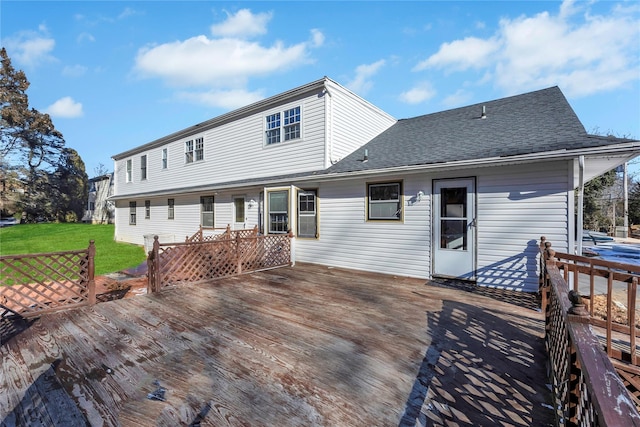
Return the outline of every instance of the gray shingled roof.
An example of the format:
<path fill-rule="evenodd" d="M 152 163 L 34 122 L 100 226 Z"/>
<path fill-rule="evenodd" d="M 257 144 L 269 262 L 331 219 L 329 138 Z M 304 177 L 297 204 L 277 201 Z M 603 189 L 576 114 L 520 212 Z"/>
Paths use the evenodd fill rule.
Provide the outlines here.
<path fill-rule="evenodd" d="M 373 170 L 405 166 L 421 165 L 487 158 L 501 156 L 505 157 L 565 149 L 575 149 L 601 146 L 629 141 L 617 138 L 608 138 L 588 135 L 582 124 L 558 87 L 546 89 L 413 118 L 400 120 L 387 130 L 356 151 L 328 169 L 325 173 L 334 173 Z M 368 154 L 368 161 L 362 162 L 366 150 Z M 484 106 L 487 118 L 481 118 Z"/>

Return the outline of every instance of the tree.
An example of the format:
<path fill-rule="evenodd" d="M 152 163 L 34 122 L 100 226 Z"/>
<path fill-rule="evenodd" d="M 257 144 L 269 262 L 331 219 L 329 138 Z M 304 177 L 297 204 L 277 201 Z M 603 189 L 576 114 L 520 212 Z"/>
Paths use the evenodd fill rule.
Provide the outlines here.
<path fill-rule="evenodd" d="M 49 179 L 51 186 L 51 195 L 53 195 L 53 213 L 57 221 L 62 222 L 75 222 L 83 218 L 86 200 L 88 200 L 88 177 L 85 171 L 85 167 L 84 163 L 76 151 L 67 147 L 62 152 L 61 159 L 55 172 L 50 175 Z"/>
<path fill-rule="evenodd" d="M 629 190 L 628 202 L 628 206 L 629 224 L 634 225 L 640 224 L 640 180 L 632 183 Z"/>
<path fill-rule="evenodd" d="M 598 231 L 602 229 L 607 229 L 612 225 L 609 217 L 602 209 L 601 203 L 605 190 L 613 185 L 616 178 L 616 174 L 615 170 L 611 170 L 600 176 L 593 179 L 586 184 L 584 188 L 583 204 L 584 210 L 583 224 L 585 229 L 594 230 Z"/>
<path fill-rule="evenodd" d="M 14 69 L 5 49 L 1 48 L 0 53 L 1 66 L 0 73 L 0 153 L 6 168 L 2 172 L 2 178 L 6 175 L 8 170 L 16 171 L 20 180 L 25 183 L 25 195 L 19 203 L 23 208 L 29 222 L 39 218 L 49 220 L 59 217 L 58 208 L 54 209 L 53 200 L 57 203 L 60 192 L 55 190 L 61 183 L 58 178 L 51 180 L 51 174 L 60 173 L 69 166 L 69 152 L 65 151 L 65 142 L 61 133 L 56 130 L 48 114 L 41 113 L 34 108 L 29 108 L 28 97 L 26 93 L 29 83 L 24 72 Z M 80 159 L 83 173 L 84 166 Z M 73 201 L 78 202 L 83 199 Z"/>

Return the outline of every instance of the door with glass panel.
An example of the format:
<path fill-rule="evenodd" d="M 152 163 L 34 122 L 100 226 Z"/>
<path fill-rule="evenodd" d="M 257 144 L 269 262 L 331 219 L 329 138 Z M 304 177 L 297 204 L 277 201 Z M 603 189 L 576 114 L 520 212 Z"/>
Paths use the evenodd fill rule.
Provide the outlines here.
<path fill-rule="evenodd" d="M 239 230 L 246 228 L 245 201 L 245 196 L 234 196 L 234 225 L 233 230 Z"/>
<path fill-rule="evenodd" d="M 432 267 L 433 275 L 475 280 L 476 260 L 475 178 L 470 178 L 450 180 L 434 180 L 433 205 L 433 250 Z"/>

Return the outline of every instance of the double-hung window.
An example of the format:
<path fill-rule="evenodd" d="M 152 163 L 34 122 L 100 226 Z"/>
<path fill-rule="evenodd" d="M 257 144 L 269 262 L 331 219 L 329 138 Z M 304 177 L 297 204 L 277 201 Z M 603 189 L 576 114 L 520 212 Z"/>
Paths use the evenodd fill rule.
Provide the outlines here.
<path fill-rule="evenodd" d="M 168 219 L 172 220 L 174 219 L 175 211 L 175 199 L 171 198 L 169 198 L 168 200 L 167 198 L 168 214 Z"/>
<path fill-rule="evenodd" d="M 195 161 L 200 161 L 204 159 L 204 139 L 201 137 L 194 140 L 190 140 L 185 142 L 185 163 L 192 163 Z"/>
<path fill-rule="evenodd" d="M 402 207 L 401 198 L 401 182 L 389 182 L 387 183 L 382 183 L 368 184 L 367 188 L 368 192 L 368 220 L 401 220 Z"/>
<path fill-rule="evenodd" d="M 214 228 L 214 196 L 201 196 L 201 223 L 202 227 Z"/>
<path fill-rule="evenodd" d="M 129 158 L 126 162 L 126 182 L 132 182 L 132 160 L 130 159 Z"/>
<path fill-rule="evenodd" d="M 136 203 L 135 201 L 131 201 L 130 203 L 129 201 L 129 206 L 130 210 L 129 215 L 129 224 L 132 225 L 136 225 Z"/>
<path fill-rule="evenodd" d="M 280 113 L 276 113 L 266 117 L 266 141 L 267 145 L 269 145 L 281 142 L 280 137 L 280 124 L 281 122 L 280 117 Z"/>
<path fill-rule="evenodd" d="M 297 107 L 289 109 L 266 116 L 266 144 L 269 145 L 275 144 L 284 141 L 289 141 L 301 138 L 301 107 Z"/>
<path fill-rule="evenodd" d="M 162 151 L 162 169 L 167 169 L 168 165 L 168 150 L 167 148 L 163 148 Z"/>
<path fill-rule="evenodd" d="M 147 178 L 147 157 L 146 155 L 142 155 L 140 159 L 140 164 L 141 180 L 146 180 Z"/>
<path fill-rule="evenodd" d="M 150 216 L 151 204 L 150 200 L 145 200 L 145 219 L 150 219 Z"/>
<path fill-rule="evenodd" d="M 195 161 L 200 161 L 204 159 L 204 141 L 202 137 L 201 138 L 197 138 L 195 141 Z"/>
<path fill-rule="evenodd" d="M 306 237 L 313 238 L 317 237 L 317 200 L 315 191 L 298 191 L 298 237 Z"/>
<path fill-rule="evenodd" d="M 300 138 L 300 128 L 301 118 L 300 107 L 297 107 L 292 109 L 284 111 L 284 140 L 287 141 Z"/>
<path fill-rule="evenodd" d="M 193 140 L 190 140 L 185 142 L 185 163 L 193 163 L 194 159 L 194 144 Z"/>
<path fill-rule="evenodd" d="M 289 215 L 288 211 L 289 201 L 289 194 L 288 190 L 284 190 L 280 191 L 270 191 L 268 194 L 268 204 L 269 218 L 268 220 L 269 224 L 268 229 L 269 233 L 287 233 L 289 229 Z"/>

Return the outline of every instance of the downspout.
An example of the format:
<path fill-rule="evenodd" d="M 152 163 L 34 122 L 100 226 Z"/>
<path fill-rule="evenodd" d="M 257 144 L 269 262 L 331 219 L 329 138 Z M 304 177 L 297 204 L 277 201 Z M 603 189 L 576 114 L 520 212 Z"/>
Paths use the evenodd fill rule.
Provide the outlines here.
<path fill-rule="evenodd" d="M 330 97 L 325 101 L 325 142 L 327 149 L 327 156 L 325 159 L 325 168 L 329 167 L 334 164 L 333 157 L 333 142 L 332 103 L 332 95 L 325 82 L 324 93 Z"/>
<path fill-rule="evenodd" d="M 576 238 L 577 242 L 576 249 L 577 255 L 582 255 L 583 224 L 584 206 L 583 207 L 584 179 L 584 173 L 585 161 L 584 156 L 580 155 L 579 158 L 578 195 L 578 201 L 577 205 L 578 209 L 577 216 L 577 236 Z"/>

